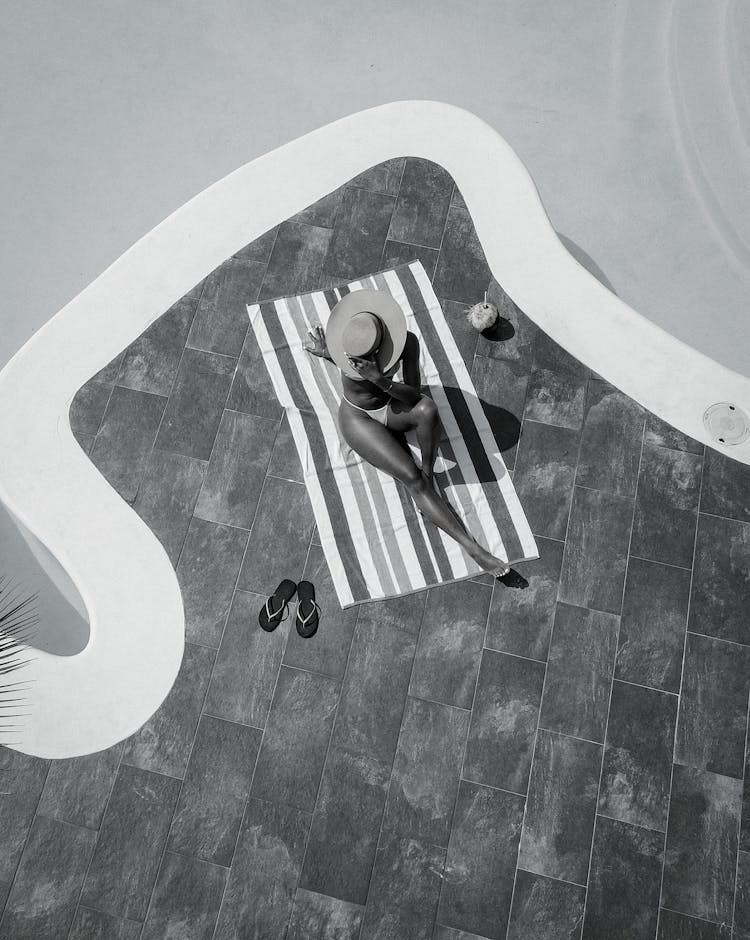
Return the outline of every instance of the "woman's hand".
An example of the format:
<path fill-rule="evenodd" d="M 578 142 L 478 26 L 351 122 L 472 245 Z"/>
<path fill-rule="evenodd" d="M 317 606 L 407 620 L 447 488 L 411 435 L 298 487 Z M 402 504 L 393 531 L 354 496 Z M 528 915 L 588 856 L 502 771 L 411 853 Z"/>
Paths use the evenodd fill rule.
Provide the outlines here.
<path fill-rule="evenodd" d="M 371 382 L 376 383 L 384 378 L 382 371 L 374 358 L 368 358 L 351 356 L 347 356 L 349 362 L 353 369 L 364 379 Z"/>
<path fill-rule="evenodd" d="M 329 358 L 328 350 L 324 332 L 322 327 L 318 325 L 308 332 L 308 336 L 310 340 L 311 344 L 304 347 L 309 353 L 321 358 Z"/>

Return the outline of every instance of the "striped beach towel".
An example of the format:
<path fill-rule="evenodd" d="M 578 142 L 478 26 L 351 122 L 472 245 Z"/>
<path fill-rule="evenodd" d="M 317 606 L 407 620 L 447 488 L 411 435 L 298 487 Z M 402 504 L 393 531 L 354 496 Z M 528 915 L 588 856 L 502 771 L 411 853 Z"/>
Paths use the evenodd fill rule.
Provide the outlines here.
<path fill-rule="evenodd" d="M 435 478 L 473 536 L 496 555 L 510 563 L 539 557 L 535 542 L 469 374 L 422 264 L 415 261 L 341 287 L 247 306 L 248 315 L 278 400 L 286 411 L 301 462 L 322 545 L 342 609 L 363 602 L 416 592 L 431 586 L 472 577 L 482 570 L 453 539 L 421 517 L 403 486 L 359 457 L 339 436 L 337 414 L 342 395 L 341 374 L 332 363 L 309 355 L 304 348 L 309 330 L 318 323 L 325 328 L 331 309 L 346 292 L 366 288 L 389 292 L 404 310 L 409 328 L 419 338 L 422 381 L 437 406 L 444 431 Z"/>

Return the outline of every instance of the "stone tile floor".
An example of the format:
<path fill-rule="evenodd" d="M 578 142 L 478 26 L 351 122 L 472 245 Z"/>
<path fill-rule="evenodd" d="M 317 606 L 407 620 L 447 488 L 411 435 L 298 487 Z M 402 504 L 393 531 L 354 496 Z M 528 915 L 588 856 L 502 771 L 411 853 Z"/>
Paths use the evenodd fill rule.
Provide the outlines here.
<path fill-rule="evenodd" d="M 71 408 L 71 425 L 93 462 L 160 538 L 176 569 L 185 600 L 187 645 L 181 672 L 165 704 L 135 736 L 100 754 L 54 763 L 0 749 L 0 938 L 213 938 L 410 940 L 750 939 L 750 779 L 746 747 L 750 669 L 750 470 L 665 425 L 551 342 L 493 282 L 490 293 L 505 317 L 499 342 L 477 337 L 465 324 L 465 306 L 480 299 L 491 277 L 469 215 L 447 172 L 425 161 L 402 158 L 374 168 L 251 244 L 217 269 L 80 390 Z M 531 587 L 518 593 L 481 579 L 345 611 L 338 609 L 289 432 L 247 327 L 246 302 L 332 285 L 415 257 L 425 264 L 489 413 L 540 548 L 540 559 L 523 567 Z M 314 580 L 324 615 L 318 636 L 303 642 L 288 624 L 268 635 L 257 626 L 257 610 L 282 575 Z"/>

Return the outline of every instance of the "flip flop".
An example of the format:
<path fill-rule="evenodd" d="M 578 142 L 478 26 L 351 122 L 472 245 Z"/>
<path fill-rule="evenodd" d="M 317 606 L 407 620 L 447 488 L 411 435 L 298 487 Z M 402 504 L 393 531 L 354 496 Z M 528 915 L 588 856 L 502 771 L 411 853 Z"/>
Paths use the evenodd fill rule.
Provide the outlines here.
<path fill-rule="evenodd" d="M 315 599 L 315 589 L 311 582 L 302 580 L 297 584 L 298 599 L 295 624 L 297 632 L 302 638 L 310 638 L 317 632 L 319 621 L 320 608 Z"/>
<path fill-rule="evenodd" d="M 288 603 L 294 595 L 297 589 L 297 585 L 289 579 L 283 579 L 274 592 L 266 601 L 265 605 L 261 609 L 258 616 L 260 627 L 267 632 L 273 632 L 288 615 Z"/>

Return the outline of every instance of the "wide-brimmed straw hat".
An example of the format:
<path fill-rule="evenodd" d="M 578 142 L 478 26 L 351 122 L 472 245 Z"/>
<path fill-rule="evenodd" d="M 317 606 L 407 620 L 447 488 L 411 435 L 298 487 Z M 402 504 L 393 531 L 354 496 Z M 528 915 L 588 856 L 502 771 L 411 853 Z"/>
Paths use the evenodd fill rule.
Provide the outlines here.
<path fill-rule="evenodd" d="M 347 375 L 353 378 L 360 378 L 347 359 L 347 354 L 365 358 L 373 353 L 381 370 L 384 374 L 395 365 L 402 353 L 406 342 L 407 324 L 403 310 L 390 294 L 383 291 L 364 289 L 353 291 L 343 297 L 331 310 L 325 332 L 328 351 L 335 364 Z"/>

